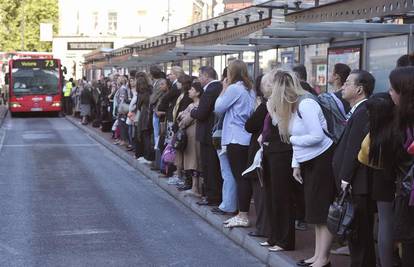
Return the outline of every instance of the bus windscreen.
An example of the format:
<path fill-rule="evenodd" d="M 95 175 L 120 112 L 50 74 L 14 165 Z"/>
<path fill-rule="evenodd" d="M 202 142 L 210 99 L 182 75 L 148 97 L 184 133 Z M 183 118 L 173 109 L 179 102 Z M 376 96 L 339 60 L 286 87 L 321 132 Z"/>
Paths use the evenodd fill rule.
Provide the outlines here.
<path fill-rule="evenodd" d="M 59 70 L 55 64 L 54 60 L 32 60 L 28 61 L 18 61 L 14 62 L 12 70 L 12 88 L 13 94 L 17 96 L 28 95 L 45 94 L 49 94 L 53 95 L 58 93 L 59 75 Z"/>

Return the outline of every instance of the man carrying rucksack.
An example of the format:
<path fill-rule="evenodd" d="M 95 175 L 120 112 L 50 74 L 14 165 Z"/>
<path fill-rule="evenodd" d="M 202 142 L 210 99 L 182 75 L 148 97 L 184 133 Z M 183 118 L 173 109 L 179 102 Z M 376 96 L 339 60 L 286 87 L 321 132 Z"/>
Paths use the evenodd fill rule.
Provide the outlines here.
<path fill-rule="evenodd" d="M 332 73 L 329 78 L 328 82 L 332 87 L 332 91 L 337 98 L 341 101 L 344 109 L 345 114 L 346 114 L 351 110 L 350 106 L 348 102 L 344 100 L 342 96 L 343 86 L 351 71 L 350 67 L 347 65 L 342 63 L 338 63 L 334 65 L 334 67 Z"/>

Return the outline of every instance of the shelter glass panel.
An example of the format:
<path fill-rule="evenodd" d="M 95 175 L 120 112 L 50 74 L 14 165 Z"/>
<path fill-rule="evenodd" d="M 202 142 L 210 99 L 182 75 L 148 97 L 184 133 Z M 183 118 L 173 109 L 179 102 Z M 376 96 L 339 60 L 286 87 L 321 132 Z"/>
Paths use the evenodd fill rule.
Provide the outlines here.
<path fill-rule="evenodd" d="M 190 74 L 190 61 L 188 60 L 183 60 L 182 63 L 182 67 L 184 72 L 188 75 Z"/>
<path fill-rule="evenodd" d="M 402 55 L 408 53 L 408 38 L 407 34 L 402 36 L 398 36 L 381 38 L 377 38 L 368 40 L 368 71 L 373 74 L 376 80 L 375 92 L 383 92 L 387 91 L 389 87 L 389 83 L 388 78 L 390 72 L 395 68 L 397 59 Z"/>
<path fill-rule="evenodd" d="M 251 51 L 245 51 L 247 52 L 243 52 L 243 60 L 246 64 L 247 65 L 248 73 L 250 77 L 254 77 L 255 59 L 255 53 Z"/>
<path fill-rule="evenodd" d="M 323 44 L 309 45 L 305 46 L 305 57 L 304 64 L 306 68 L 307 72 L 307 80 L 310 85 L 315 88 L 316 92 L 321 92 L 326 90 L 326 86 L 328 82 L 327 71 L 327 50 L 329 46 L 328 42 Z"/>
<path fill-rule="evenodd" d="M 269 72 L 269 71 L 277 66 L 277 49 L 270 49 L 268 50 L 260 51 L 259 54 L 259 75 L 264 73 Z"/>
<path fill-rule="evenodd" d="M 206 58 L 202 58 L 201 61 L 201 65 L 204 66 L 211 66 L 213 65 L 212 63 L 212 59 L 214 58 L 208 57 Z"/>
<path fill-rule="evenodd" d="M 219 80 L 220 79 L 222 78 L 222 74 L 223 70 L 225 67 L 225 56 L 223 55 L 219 55 L 221 56 L 215 56 L 214 59 L 214 68 L 216 71 L 218 75 Z"/>
<path fill-rule="evenodd" d="M 192 62 L 192 76 L 198 76 L 198 73 L 201 66 L 201 59 L 193 59 Z"/>
<path fill-rule="evenodd" d="M 278 67 L 291 68 L 296 64 L 299 63 L 299 47 L 290 47 L 288 48 L 282 48 L 278 49 L 277 63 Z"/>

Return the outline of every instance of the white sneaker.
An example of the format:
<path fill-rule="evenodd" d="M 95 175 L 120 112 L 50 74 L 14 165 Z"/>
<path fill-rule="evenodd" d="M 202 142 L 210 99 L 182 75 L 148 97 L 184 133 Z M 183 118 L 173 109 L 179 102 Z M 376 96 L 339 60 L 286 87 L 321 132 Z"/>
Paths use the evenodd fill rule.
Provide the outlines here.
<path fill-rule="evenodd" d="M 139 157 L 141 158 L 138 158 L 139 163 L 147 164 L 151 164 L 151 161 L 146 160 L 144 157 Z"/>
<path fill-rule="evenodd" d="M 167 184 L 172 185 L 177 185 L 180 181 L 179 177 L 177 176 L 173 176 L 169 178 L 167 182 Z"/>

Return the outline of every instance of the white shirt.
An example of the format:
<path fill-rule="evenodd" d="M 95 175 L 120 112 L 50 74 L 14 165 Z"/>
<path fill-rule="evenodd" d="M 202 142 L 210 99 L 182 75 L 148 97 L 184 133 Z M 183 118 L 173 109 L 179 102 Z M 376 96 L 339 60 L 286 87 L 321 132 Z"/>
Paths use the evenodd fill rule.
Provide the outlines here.
<path fill-rule="evenodd" d="M 360 101 L 355 104 L 351 109 L 349 113 L 349 114 L 353 114 L 355 110 L 356 110 L 359 105 L 368 100 L 366 99 L 364 99 Z"/>
<path fill-rule="evenodd" d="M 294 113 L 291 119 L 289 127 L 291 136 L 290 139 L 293 149 L 292 167 L 299 167 L 299 163 L 305 162 L 314 158 L 320 155 L 328 149 L 329 149 L 334 142 L 324 133 L 327 129 L 327 123 L 320 106 L 315 100 L 308 98 L 302 100 L 299 105 L 298 108 L 302 118 L 300 118 L 297 112 Z"/>
<path fill-rule="evenodd" d="M 211 83 L 216 82 L 221 82 L 218 80 L 213 80 L 211 81 L 204 86 L 203 89 L 205 92 L 207 88 Z"/>

